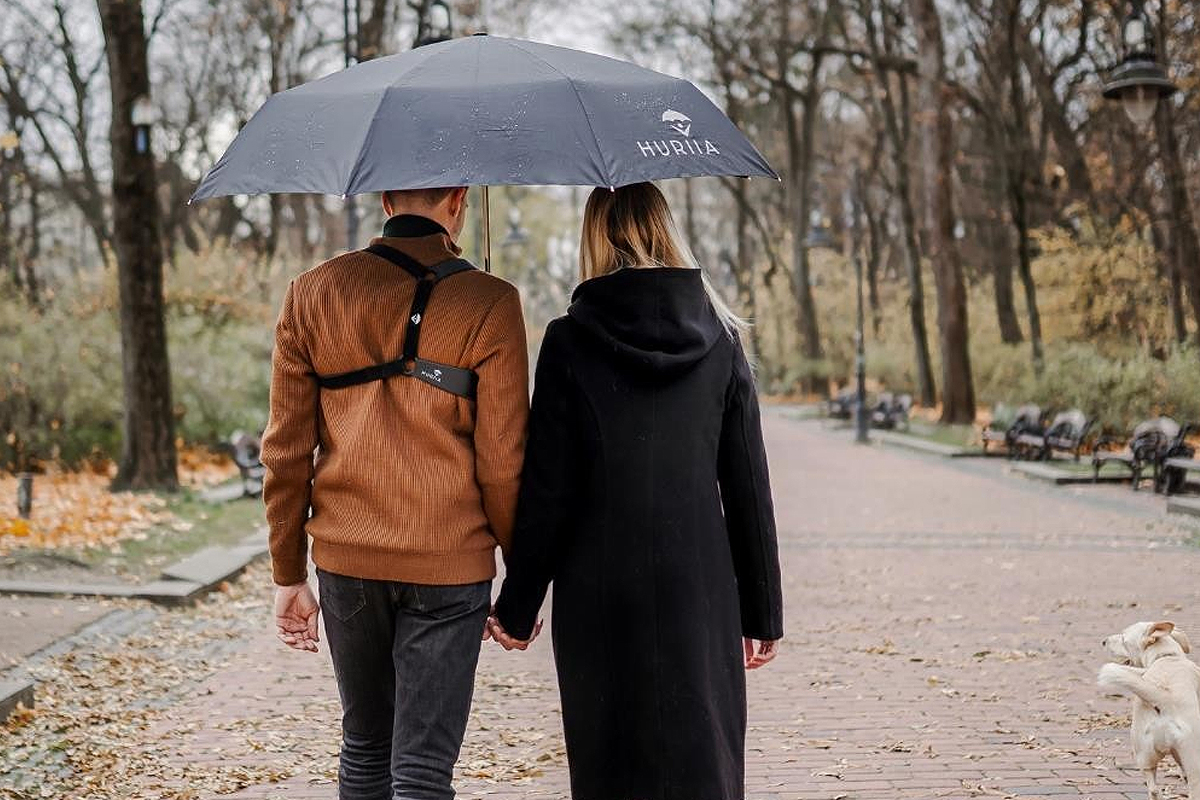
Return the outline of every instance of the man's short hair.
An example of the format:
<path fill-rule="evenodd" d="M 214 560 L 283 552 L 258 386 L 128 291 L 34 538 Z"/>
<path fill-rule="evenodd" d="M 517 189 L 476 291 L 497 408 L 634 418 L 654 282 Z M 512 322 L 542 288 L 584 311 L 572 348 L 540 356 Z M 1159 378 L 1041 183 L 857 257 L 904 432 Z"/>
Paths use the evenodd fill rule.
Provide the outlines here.
<path fill-rule="evenodd" d="M 407 207 L 416 207 L 433 208 L 441 202 L 458 187 L 436 187 L 430 188 L 395 190 L 388 190 L 383 193 L 394 206 Z"/>

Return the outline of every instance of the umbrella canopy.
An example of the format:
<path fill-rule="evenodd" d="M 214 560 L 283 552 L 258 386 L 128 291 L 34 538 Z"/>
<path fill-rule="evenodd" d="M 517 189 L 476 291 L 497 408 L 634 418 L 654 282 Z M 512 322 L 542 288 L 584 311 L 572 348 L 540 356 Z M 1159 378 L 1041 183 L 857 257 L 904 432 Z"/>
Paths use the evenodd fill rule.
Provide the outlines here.
<path fill-rule="evenodd" d="M 723 113 L 690 82 L 599 55 L 517 39 L 479 35 L 428 45 L 405 53 L 371 60 L 269 97 L 201 182 L 192 199 L 234 194 L 309 192 L 346 195 L 395 189 L 469 185 L 582 185 L 614 187 L 647 180 L 710 175 L 778 177 L 763 157 Z"/>

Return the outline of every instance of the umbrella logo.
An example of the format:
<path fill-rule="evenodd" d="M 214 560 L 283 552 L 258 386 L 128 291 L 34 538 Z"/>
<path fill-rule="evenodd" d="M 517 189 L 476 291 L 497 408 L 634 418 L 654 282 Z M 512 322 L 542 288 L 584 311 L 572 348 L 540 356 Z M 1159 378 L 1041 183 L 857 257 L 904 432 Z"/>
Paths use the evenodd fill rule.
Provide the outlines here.
<path fill-rule="evenodd" d="M 668 108 L 661 116 L 661 121 L 683 137 L 689 137 L 690 133 L 691 119 L 680 112 Z"/>
<path fill-rule="evenodd" d="M 661 123 L 670 129 L 677 138 L 636 140 L 635 144 L 643 157 L 708 156 L 721 156 L 720 150 L 711 140 L 692 138 L 691 133 L 692 120 L 686 115 L 669 107 L 661 115 Z"/>

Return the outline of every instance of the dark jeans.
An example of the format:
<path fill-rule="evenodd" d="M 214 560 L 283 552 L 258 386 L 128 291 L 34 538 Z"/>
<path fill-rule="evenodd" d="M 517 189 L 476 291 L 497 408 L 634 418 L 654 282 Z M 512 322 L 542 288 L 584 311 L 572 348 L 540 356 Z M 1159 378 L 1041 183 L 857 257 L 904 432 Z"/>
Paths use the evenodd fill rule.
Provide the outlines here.
<path fill-rule="evenodd" d="M 339 768 L 339 800 L 453 800 L 451 779 L 466 727 L 484 625 L 490 605 L 491 580 L 459 586 L 438 586 L 354 578 L 317 569 L 320 601 L 324 613 L 326 634 L 343 708 L 343 738 Z"/>

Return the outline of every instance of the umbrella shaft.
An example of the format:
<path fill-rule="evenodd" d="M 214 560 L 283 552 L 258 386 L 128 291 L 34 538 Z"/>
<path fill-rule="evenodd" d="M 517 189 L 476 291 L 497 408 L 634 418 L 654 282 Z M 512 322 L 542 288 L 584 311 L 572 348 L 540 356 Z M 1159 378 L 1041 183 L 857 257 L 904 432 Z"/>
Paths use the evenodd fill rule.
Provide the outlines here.
<path fill-rule="evenodd" d="M 483 225 L 483 232 L 484 246 L 483 263 L 485 272 L 491 273 L 491 247 L 490 224 L 489 195 L 489 188 L 486 184 L 481 187 L 481 210 Z"/>

